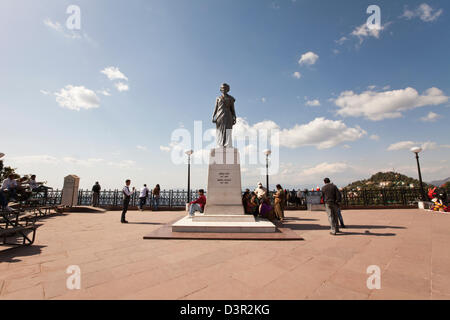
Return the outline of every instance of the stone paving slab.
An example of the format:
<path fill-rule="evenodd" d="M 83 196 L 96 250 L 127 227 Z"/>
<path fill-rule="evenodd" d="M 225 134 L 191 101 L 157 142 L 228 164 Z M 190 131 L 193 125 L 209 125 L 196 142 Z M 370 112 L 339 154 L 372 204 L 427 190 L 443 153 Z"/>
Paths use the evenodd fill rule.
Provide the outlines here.
<path fill-rule="evenodd" d="M 48 217 L 38 229 L 36 241 L 33 246 L 0 251 L 0 299 L 239 299 L 427 299 L 450 300 L 450 215 L 441 215 L 413 209 L 391 210 L 366 210 L 342 211 L 347 227 L 342 234 L 334 237 L 329 234 L 328 220 L 325 212 L 287 211 L 284 227 L 305 241 L 188 240 L 173 239 L 169 241 L 160 239 L 144 240 L 144 236 L 183 216 L 183 212 L 130 211 L 127 216 L 128 224 L 120 224 L 120 211 L 110 211 L 102 214 L 70 213 Z M 66 283 L 69 274 L 65 272 L 70 265 L 79 266 L 81 273 L 81 290 L 68 290 Z M 367 289 L 367 266 L 376 265 L 381 269 L 381 290 Z"/>

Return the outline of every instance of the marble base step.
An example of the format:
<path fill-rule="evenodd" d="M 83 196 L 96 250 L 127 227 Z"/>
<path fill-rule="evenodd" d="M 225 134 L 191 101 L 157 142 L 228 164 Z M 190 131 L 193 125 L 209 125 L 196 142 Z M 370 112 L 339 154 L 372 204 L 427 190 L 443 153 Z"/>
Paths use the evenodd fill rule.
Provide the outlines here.
<path fill-rule="evenodd" d="M 256 221 L 254 216 L 252 215 L 247 215 L 243 214 L 237 215 L 213 215 L 197 214 L 191 219 L 195 222 L 203 222 L 207 221 L 212 222 L 254 222 Z"/>
<path fill-rule="evenodd" d="M 203 221 L 194 221 L 195 218 L 191 218 L 187 216 L 172 224 L 172 232 L 194 232 L 217 233 L 267 233 L 276 232 L 276 226 L 268 220 L 251 217 L 254 221 Z M 199 216 L 199 219 L 203 219 L 204 217 Z"/>

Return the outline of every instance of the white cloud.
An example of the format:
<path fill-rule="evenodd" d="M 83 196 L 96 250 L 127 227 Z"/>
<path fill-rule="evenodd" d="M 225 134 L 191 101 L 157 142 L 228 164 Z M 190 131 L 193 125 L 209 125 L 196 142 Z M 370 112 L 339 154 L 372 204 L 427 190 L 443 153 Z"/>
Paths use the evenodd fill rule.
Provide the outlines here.
<path fill-rule="evenodd" d="M 401 17 L 409 20 L 417 17 L 421 19 L 422 21 L 427 22 L 432 22 L 436 20 L 442 15 L 443 11 L 443 9 L 434 9 L 429 5 L 425 3 L 423 3 L 418 7 L 414 10 L 410 10 L 405 7 L 404 11 Z"/>
<path fill-rule="evenodd" d="M 130 90 L 129 89 L 129 86 L 126 84 L 122 82 L 119 82 L 114 84 L 116 88 L 119 92 L 126 91 Z"/>
<path fill-rule="evenodd" d="M 110 166 L 122 168 L 131 168 L 135 166 L 136 164 L 136 162 L 132 160 L 124 160 L 117 162 L 113 162 L 111 161 L 107 163 Z"/>
<path fill-rule="evenodd" d="M 44 95 L 48 95 L 51 93 L 48 91 L 44 90 L 40 90 L 40 93 Z"/>
<path fill-rule="evenodd" d="M 386 23 L 386 24 L 379 27 L 380 28 L 369 29 L 367 23 L 365 23 L 355 28 L 350 34 L 350 35 L 358 38 L 361 45 L 365 38 L 373 37 L 378 39 L 380 36 L 381 32 L 385 30 L 390 23 Z"/>
<path fill-rule="evenodd" d="M 46 164 L 56 164 L 60 161 L 57 158 L 49 155 L 33 155 L 29 156 L 24 156 L 12 157 L 11 160 L 12 163 L 16 163 L 25 165 Z"/>
<path fill-rule="evenodd" d="M 171 147 L 164 146 L 160 146 L 160 150 L 166 152 L 170 152 L 171 151 Z"/>
<path fill-rule="evenodd" d="M 352 128 L 348 127 L 341 121 L 328 120 L 324 118 L 317 118 L 306 124 L 300 125 L 296 124 L 293 128 L 287 129 L 281 129 L 275 122 L 267 120 L 251 125 L 244 119 L 238 117 L 236 124 L 233 129 L 233 135 L 237 137 L 256 136 L 259 129 L 274 130 L 279 130 L 279 145 L 288 148 L 296 148 L 308 146 L 313 146 L 319 149 L 326 149 L 331 148 L 345 142 L 358 140 L 364 136 L 366 132 L 358 126 Z M 278 144 L 278 141 L 272 141 L 273 144 Z"/>
<path fill-rule="evenodd" d="M 316 107 L 321 105 L 319 100 L 315 99 L 314 100 L 310 100 L 305 103 L 305 105 L 310 106 Z"/>
<path fill-rule="evenodd" d="M 139 145 L 138 145 L 135 147 L 139 150 L 143 151 L 147 151 L 148 150 L 147 147 Z"/>
<path fill-rule="evenodd" d="M 43 22 L 46 26 L 55 31 L 56 31 L 64 36 L 64 37 L 74 39 L 81 39 L 82 37 L 80 34 L 72 30 L 63 27 L 60 23 L 56 21 L 55 22 L 51 21 L 48 17 Z M 87 37 L 87 35 L 84 36 Z"/>
<path fill-rule="evenodd" d="M 319 56 L 313 52 L 310 51 L 302 55 L 298 62 L 301 65 L 313 65 L 316 63 L 319 58 Z"/>
<path fill-rule="evenodd" d="M 409 150 L 414 147 L 419 146 L 425 151 L 426 150 L 431 150 L 439 148 L 445 148 L 448 146 L 444 145 L 439 145 L 435 142 L 428 141 L 426 142 L 403 141 L 398 142 L 390 145 L 387 149 L 389 151 Z"/>
<path fill-rule="evenodd" d="M 77 86 L 67 85 L 66 87 L 55 93 L 57 103 L 61 106 L 61 107 L 79 111 L 81 109 L 86 109 L 99 108 L 100 100 L 95 92 L 82 86 Z"/>
<path fill-rule="evenodd" d="M 96 164 L 104 162 L 104 160 L 99 158 L 95 158 L 81 159 L 70 156 L 66 156 L 59 158 L 53 156 L 47 155 L 33 155 L 29 156 L 25 156 L 15 157 L 11 158 L 12 162 L 24 165 L 50 164 L 54 165 L 59 164 L 69 164 L 77 166 L 85 166 L 89 167 Z"/>
<path fill-rule="evenodd" d="M 335 40 L 335 41 L 338 45 L 342 45 L 344 42 L 350 40 L 345 36 L 341 37 L 339 40 Z"/>
<path fill-rule="evenodd" d="M 386 119 L 398 118 L 402 116 L 402 112 L 420 107 L 432 105 L 439 105 L 447 102 L 450 99 L 439 89 L 434 87 L 427 90 L 421 95 L 413 88 L 409 87 L 404 89 L 381 92 L 370 91 L 366 91 L 360 94 L 349 91 L 342 92 L 338 98 L 331 100 L 340 108 L 337 112 L 340 116 L 364 117 L 370 120 L 375 121 Z"/>
<path fill-rule="evenodd" d="M 261 100 L 262 103 L 264 103 L 268 100 L 264 97 L 262 97 Z"/>
<path fill-rule="evenodd" d="M 80 159 L 72 157 L 63 157 L 62 160 L 67 163 L 78 166 L 83 166 L 90 167 L 96 164 L 100 163 L 104 161 L 103 159 L 95 158 L 84 159 Z"/>
<path fill-rule="evenodd" d="M 421 121 L 426 122 L 435 122 L 440 116 L 437 114 L 433 112 L 429 112 L 427 116 L 421 118 Z"/>
<path fill-rule="evenodd" d="M 292 76 L 297 79 L 300 79 L 301 77 L 301 73 L 297 71 L 293 73 Z"/>
<path fill-rule="evenodd" d="M 97 93 L 99 93 L 105 96 L 111 96 L 109 89 L 104 89 L 106 90 L 98 90 Z"/>
<path fill-rule="evenodd" d="M 302 175 L 324 177 L 330 175 L 328 174 L 333 174 L 345 171 L 350 167 L 345 163 L 340 162 L 334 163 L 323 162 L 313 167 L 312 167 L 305 169 L 301 172 Z"/>
<path fill-rule="evenodd" d="M 103 73 L 107 76 L 109 80 L 123 80 L 128 81 L 128 78 L 120 71 L 118 67 L 110 66 L 111 67 L 107 67 L 99 72 Z"/>
<path fill-rule="evenodd" d="M 378 135 L 374 134 L 370 136 L 370 139 L 375 141 L 379 141 L 380 139 L 380 137 Z"/>

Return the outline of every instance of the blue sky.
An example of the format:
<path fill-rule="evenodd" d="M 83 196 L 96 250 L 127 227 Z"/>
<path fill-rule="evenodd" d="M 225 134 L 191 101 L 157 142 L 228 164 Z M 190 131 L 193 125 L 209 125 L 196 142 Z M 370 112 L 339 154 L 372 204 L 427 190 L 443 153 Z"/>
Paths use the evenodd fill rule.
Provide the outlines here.
<path fill-rule="evenodd" d="M 79 174 L 82 187 L 90 187 L 97 179 L 106 188 L 120 188 L 125 178 L 131 178 L 136 186 L 160 183 L 162 188 L 185 187 L 186 166 L 171 162 L 171 133 L 182 126 L 192 132 L 195 120 L 202 121 L 205 129 L 214 127 L 210 120 L 221 82 L 230 83 L 241 130 L 250 130 L 259 124 L 275 126 L 281 130 L 279 170 L 270 181 L 294 188 L 320 185 L 324 176 L 329 176 L 340 186 L 382 170 L 395 170 L 416 177 L 415 161 L 409 147 L 422 144 L 426 150 L 421 154 L 424 179 L 429 181 L 450 176 L 450 145 L 448 127 L 450 112 L 450 3 L 446 1 L 264 1 L 196 1 L 7 1 L 0 3 L 0 34 L 2 50 L 0 86 L 0 110 L 3 116 L 0 150 L 6 154 L 5 163 L 17 167 L 21 174 L 34 173 L 54 187 L 60 187 L 65 174 Z M 382 30 L 375 32 L 365 28 L 367 6 L 373 4 L 380 6 Z M 78 5 L 81 11 L 81 30 L 69 30 L 66 26 L 68 5 Z M 255 167 L 243 169 L 243 186 L 252 186 L 265 179 Z M 193 187 L 206 187 L 207 165 L 194 165 Z"/>

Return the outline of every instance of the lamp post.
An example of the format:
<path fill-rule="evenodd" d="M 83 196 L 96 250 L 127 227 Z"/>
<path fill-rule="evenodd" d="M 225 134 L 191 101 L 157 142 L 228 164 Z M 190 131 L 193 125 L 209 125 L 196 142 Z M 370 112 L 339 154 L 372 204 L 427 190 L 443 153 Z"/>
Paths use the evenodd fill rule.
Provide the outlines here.
<path fill-rule="evenodd" d="M 428 199 L 426 199 L 423 187 L 423 184 L 421 172 L 419 160 L 419 154 L 423 149 L 419 147 L 413 147 L 412 149 L 411 147 L 411 152 L 415 153 L 416 157 L 417 166 L 420 185 L 420 190 L 422 201 L 426 201 Z"/>
<path fill-rule="evenodd" d="M 269 155 L 271 154 L 271 150 L 267 149 L 263 151 L 266 156 L 266 183 L 267 193 L 269 193 L 269 180 L 268 165 Z"/>
<path fill-rule="evenodd" d="M 188 193 L 187 200 L 188 204 L 191 200 L 190 183 L 190 165 L 191 155 L 193 154 L 193 150 L 188 150 L 184 152 L 186 153 L 184 154 L 188 155 L 188 181 L 187 191 Z"/>

